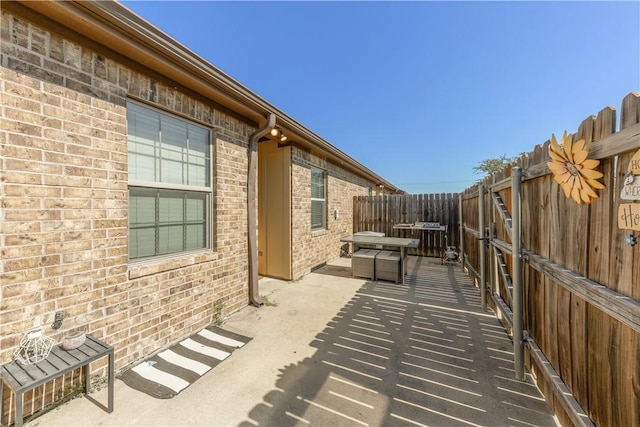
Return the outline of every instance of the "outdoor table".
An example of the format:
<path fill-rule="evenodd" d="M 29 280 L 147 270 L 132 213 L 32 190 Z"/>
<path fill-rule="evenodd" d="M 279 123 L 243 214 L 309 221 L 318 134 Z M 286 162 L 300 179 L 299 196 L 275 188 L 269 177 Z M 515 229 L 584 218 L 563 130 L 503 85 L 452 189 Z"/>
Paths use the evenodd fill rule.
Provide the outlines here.
<path fill-rule="evenodd" d="M 388 247 L 396 247 L 400 249 L 401 259 L 401 272 L 402 282 L 404 285 L 404 277 L 406 273 L 406 248 L 419 248 L 419 239 L 402 238 L 394 237 L 365 236 L 359 235 L 350 235 L 340 239 L 341 242 L 360 245 L 380 245 Z"/>

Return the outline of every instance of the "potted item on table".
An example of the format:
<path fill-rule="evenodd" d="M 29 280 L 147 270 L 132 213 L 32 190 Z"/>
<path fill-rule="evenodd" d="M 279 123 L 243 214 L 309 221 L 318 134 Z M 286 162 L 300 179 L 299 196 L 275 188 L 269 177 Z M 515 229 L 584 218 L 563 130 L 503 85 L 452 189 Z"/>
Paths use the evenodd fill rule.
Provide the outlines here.
<path fill-rule="evenodd" d="M 86 335 L 84 331 L 79 330 L 69 333 L 71 334 L 66 335 L 61 345 L 62 349 L 69 351 L 70 350 L 76 349 L 84 344 L 86 340 Z"/>

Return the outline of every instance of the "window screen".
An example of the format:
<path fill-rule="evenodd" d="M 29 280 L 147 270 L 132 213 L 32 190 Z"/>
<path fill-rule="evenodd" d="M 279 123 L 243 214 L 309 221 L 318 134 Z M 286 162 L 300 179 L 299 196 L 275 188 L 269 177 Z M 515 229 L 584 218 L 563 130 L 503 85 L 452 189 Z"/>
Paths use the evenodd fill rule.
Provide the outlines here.
<path fill-rule="evenodd" d="M 179 118 L 130 102 L 128 108 L 129 202 L 129 256 L 131 260 L 208 248 L 210 230 L 209 221 L 212 192 L 211 183 L 211 154 L 209 130 Z"/>
<path fill-rule="evenodd" d="M 326 228 L 326 184 L 325 171 L 315 168 L 311 168 L 311 229 L 314 230 L 322 229 Z"/>

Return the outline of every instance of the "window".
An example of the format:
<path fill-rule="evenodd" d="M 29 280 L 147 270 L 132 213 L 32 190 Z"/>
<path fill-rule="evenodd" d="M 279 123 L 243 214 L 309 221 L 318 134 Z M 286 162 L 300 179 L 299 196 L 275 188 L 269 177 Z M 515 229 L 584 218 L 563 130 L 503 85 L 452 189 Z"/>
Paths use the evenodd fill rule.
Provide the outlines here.
<path fill-rule="evenodd" d="M 311 168 L 311 229 L 315 230 L 326 229 L 326 186 L 325 171 L 315 168 Z"/>
<path fill-rule="evenodd" d="M 210 217 L 212 196 L 210 131 L 203 127 L 130 101 L 127 105 L 129 185 L 129 258 L 133 260 L 200 249 L 210 248 Z"/>

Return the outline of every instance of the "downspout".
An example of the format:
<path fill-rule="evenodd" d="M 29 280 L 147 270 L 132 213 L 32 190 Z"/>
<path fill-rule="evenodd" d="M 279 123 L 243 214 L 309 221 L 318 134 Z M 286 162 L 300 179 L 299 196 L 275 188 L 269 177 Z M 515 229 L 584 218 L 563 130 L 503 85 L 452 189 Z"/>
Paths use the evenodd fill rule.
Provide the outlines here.
<path fill-rule="evenodd" d="M 257 168 L 257 152 L 258 140 L 267 133 L 275 126 L 276 118 L 275 114 L 269 112 L 267 123 L 252 134 L 249 139 L 248 156 L 247 204 L 248 214 L 248 228 L 247 232 L 248 238 L 249 272 L 249 303 L 258 307 L 262 305 L 259 293 L 258 282 L 258 268 L 257 227 L 256 190 Z"/>

